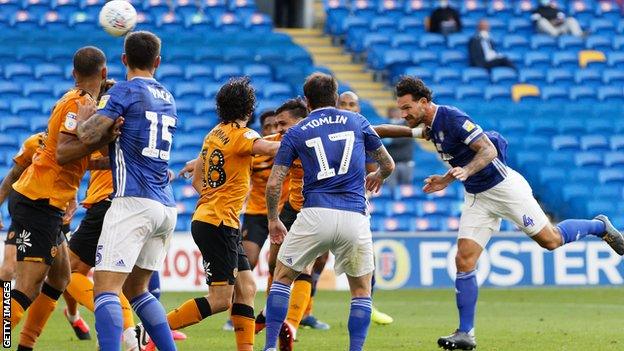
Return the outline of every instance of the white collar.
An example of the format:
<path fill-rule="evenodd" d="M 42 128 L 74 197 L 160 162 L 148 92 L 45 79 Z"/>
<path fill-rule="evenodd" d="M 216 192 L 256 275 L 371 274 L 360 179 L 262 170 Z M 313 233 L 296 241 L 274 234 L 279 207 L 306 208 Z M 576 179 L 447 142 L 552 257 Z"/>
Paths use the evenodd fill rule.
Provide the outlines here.
<path fill-rule="evenodd" d="M 310 114 L 314 112 L 315 112 L 326 109 L 334 108 L 336 108 L 331 106 L 327 106 L 325 107 L 318 108 L 316 109 L 311 111 Z"/>
<path fill-rule="evenodd" d="M 435 119 L 437 115 L 439 105 L 437 105 L 432 102 L 432 103 L 435 107 L 435 110 L 433 118 L 431 123 L 431 127 L 433 126 Z"/>
<path fill-rule="evenodd" d="M 151 77 L 144 77 L 140 76 L 136 76 L 132 78 L 129 80 L 140 79 L 147 80 L 151 80 L 155 81 L 155 78 Z"/>

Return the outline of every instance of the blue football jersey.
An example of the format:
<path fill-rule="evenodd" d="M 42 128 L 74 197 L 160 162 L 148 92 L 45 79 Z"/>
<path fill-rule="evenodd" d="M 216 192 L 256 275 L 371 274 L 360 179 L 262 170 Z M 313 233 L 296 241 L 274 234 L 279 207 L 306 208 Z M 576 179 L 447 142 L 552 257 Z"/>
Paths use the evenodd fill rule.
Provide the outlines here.
<path fill-rule="evenodd" d="M 120 136 L 109 148 L 114 186 L 114 197 L 138 197 L 152 199 L 170 207 L 176 206 L 168 176 L 168 163 L 174 134 L 176 129 L 177 117 L 175 102 L 171 93 L 154 79 L 137 77 L 131 80 L 117 83 L 100 100 L 97 113 L 115 120 L 122 115 L 124 119 Z"/>
<path fill-rule="evenodd" d="M 278 152 L 273 163 L 279 165 L 290 166 L 295 159 L 300 158 L 304 172 L 304 182 L 303 193 L 305 201 L 303 207 L 318 207 L 366 213 L 364 181 L 366 173 L 365 168 L 366 151 L 376 151 L 382 145 L 381 140 L 365 118 L 359 114 L 329 107 L 315 110 L 305 119 L 298 124 L 290 128 L 283 138 Z"/>
<path fill-rule="evenodd" d="M 483 169 L 470 177 L 464 182 L 465 190 L 470 193 L 478 193 L 490 189 L 502 181 L 507 176 L 506 159 L 507 142 L 501 135 L 495 132 L 485 132 L 464 112 L 452 106 L 437 105 L 437 110 L 431 128 L 431 139 L 443 160 L 448 162 L 453 167 L 462 167 L 470 163 L 476 154 L 470 147 L 471 143 L 485 135 L 493 142 L 498 152 L 498 157 Z"/>

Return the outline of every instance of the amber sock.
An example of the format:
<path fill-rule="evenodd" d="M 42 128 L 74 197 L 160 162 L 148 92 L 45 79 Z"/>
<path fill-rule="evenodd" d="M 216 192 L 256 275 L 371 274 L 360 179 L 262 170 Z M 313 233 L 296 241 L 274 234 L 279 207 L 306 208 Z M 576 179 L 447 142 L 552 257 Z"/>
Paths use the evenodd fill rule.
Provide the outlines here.
<path fill-rule="evenodd" d="M 11 315 L 10 319 L 11 325 L 11 330 L 13 330 L 19 323 L 23 316 L 25 311 L 28 309 L 32 302 L 25 294 L 18 290 L 14 289 L 11 292 Z"/>
<path fill-rule="evenodd" d="M 312 282 L 310 275 L 304 274 L 300 274 L 298 278 L 295 281 L 291 292 L 289 308 L 286 320 L 296 329 L 298 328 L 301 320 L 307 307 L 310 298 Z"/>
<path fill-rule="evenodd" d="M 27 318 L 20 334 L 20 338 L 19 345 L 29 348 L 34 348 L 36 342 L 56 306 L 58 298 L 62 295 L 62 291 L 56 289 L 44 282 L 40 293 L 30 306 Z"/>
<path fill-rule="evenodd" d="M 231 318 L 235 333 L 237 346 L 237 351 L 253 351 L 255 332 L 255 320 L 253 307 L 243 304 L 234 303 L 232 307 Z"/>
<path fill-rule="evenodd" d="M 169 325 L 172 330 L 177 330 L 197 323 L 211 315 L 212 313 L 210 305 L 205 297 L 202 297 L 188 300 L 180 306 L 167 314 Z"/>

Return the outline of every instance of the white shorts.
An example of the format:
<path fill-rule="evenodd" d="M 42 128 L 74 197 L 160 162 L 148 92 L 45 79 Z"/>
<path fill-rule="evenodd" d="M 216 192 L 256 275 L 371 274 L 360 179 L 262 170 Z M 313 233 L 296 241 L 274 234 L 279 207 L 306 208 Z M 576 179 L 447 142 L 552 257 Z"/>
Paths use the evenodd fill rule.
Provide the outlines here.
<path fill-rule="evenodd" d="M 374 268 L 372 237 L 370 229 L 370 219 L 365 215 L 355 212 L 323 208 L 304 208 L 298 215 L 289 232 L 281 246 L 277 257 L 280 262 L 296 271 L 301 272 L 320 255 L 330 250 L 335 256 L 335 270 L 337 275 L 343 272 L 352 277 L 359 277 L 372 272 Z"/>
<path fill-rule="evenodd" d="M 533 196 L 532 189 L 523 176 L 507 166 L 508 175 L 503 181 L 492 188 L 480 193 L 475 194 L 465 193 L 465 201 L 459 225 L 459 238 L 475 240 L 480 246 L 485 247 L 493 232 L 500 229 L 501 217 L 513 221 L 524 232 L 530 236 L 534 236 L 549 223 L 549 219 Z"/>
<path fill-rule="evenodd" d="M 130 273 L 135 265 L 140 268 L 155 271 L 159 270 L 163 264 L 176 223 L 178 210 L 174 207 L 168 207 L 156 201 L 150 199 L 134 197 L 121 197 L 113 199 L 110 207 L 105 216 L 101 233 L 96 250 L 95 270 Z"/>

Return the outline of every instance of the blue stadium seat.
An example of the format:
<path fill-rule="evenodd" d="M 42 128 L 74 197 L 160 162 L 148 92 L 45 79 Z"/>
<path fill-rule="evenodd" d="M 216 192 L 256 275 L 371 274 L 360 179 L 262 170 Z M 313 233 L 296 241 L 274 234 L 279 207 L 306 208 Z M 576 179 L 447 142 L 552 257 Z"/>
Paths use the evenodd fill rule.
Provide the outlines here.
<path fill-rule="evenodd" d="M 163 82 L 167 81 L 171 83 L 176 82 L 183 80 L 184 74 L 182 67 L 178 65 L 172 64 L 161 64 L 156 71 L 156 77 L 159 81 Z"/>
<path fill-rule="evenodd" d="M 592 188 L 592 194 L 595 199 L 611 199 L 618 200 L 622 199 L 624 186 L 617 184 L 605 184 L 601 185 L 598 185 Z"/>
<path fill-rule="evenodd" d="M 219 90 L 221 86 L 221 84 L 216 82 L 212 82 L 210 83 L 205 83 L 203 84 L 204 88 L 204 97 L 211 99 L 215 97 Z"/>
<path fill-rule="evenodd" d="M 489 75 L 487 70 L 483 68 L 471 67 L 463 70 L 462 75 L 462 80 L 464 83 L 479 84 L 485 84 L 489 83 Z"/>
<path fill-rule="evenodd" d="M 201 65 L 195 64 L 193 65 L 187 65 L 185 68 L 184 78 L 188 81 L 200 82 L 204 82 L 207 80 L 212 80 L 213 74 L 211 66 L 207 65 Z"/>
<path fill-rule="evenodd" d="M 4 77 L 9 80 L 16 81 L 23 81 L 32 79 L 33 75 L 33 71 L 30 65 L 23 64 L 17 63 L 12 63 L 14 64 L 9 64 L 4 67 Z"/>
<path fill-rule="evenodd" d="M 527 125 L 525 120 L 518 118 L 505 118 L 499 120 L 499 127 L 501 134 L 506 136 L 511 135 L 526 135 L 527 129 L 528 131 Z"/>
<path fill-rule="evenodd" d="M 419 78 L 425 82 L 426 83 L 430 82 L 435 81 L 431 70 L 427 68 L 411 66 L 412 67 L 407 67 L 404 72 L 404 74 L 410 76 Z M 441 70 L 442 69 L 437 69 L 436 73 Z"/>
<path fill-rule="evenodd" d="M 7 81 L 3 82 L 0 82 L 0 95 L 7 100 L 10 99 L 18 98 L 22 96 L 22 85 L 18 83 L 10 82 L 5 82 Z"/>
<path fill-rule="evenodd" d="M 229 79 L 233 77 L 241 76 L 242 72 L 238 65 L 226 64 L 220 64 L 215 66 L 213 71 L 214 75 L 214 80 L 223 83 Z"/>
<path fill-rule="evenodd" d="M 464 49 L 466 48 L 471 37 L 471 35 L 464 33 L 454 33 L 447 36 L 447 45 L 449 49 Z"/>
<path fill-rule="evenodd" d="M 583 182 L 587 183 L 589 182 L 594 183 L 596 180 L 596 171 L 592 169 L 574 169 L 574 172 L 569 172 L 568 177 L 570 182 Z"/>
<path fill-rule="evenodd" d="M 441 217 L 437 216 L 427 216 L 429 217 L 420 218 L 416 217 L 410 224 L 410 231 L 440 231 L 445 229 L 445 227 L 442 223 Z"/>
<path fill-rule="evenodd" d="M 610 149 L 608 139 L 603 135 L 584 135 L 580 137 L 580 144 L 582 149 L 588 151 L 606 151 Z"/>
<path fill-rule="evenodd" d="M 249 64 L 244 66 L 243 67 L 243 74 L 247 76 L 251 77 L 254 84 L 263 84 L 272 81 L 273 77 L 270 65 L 262 64 Z"/>
<path fill-rule="evenodd" d="M 515 49 L 513 50 L 522 49 L 528 49 L 529 47 L 529 41 L 525 36 L 519 35 L 512 34 L 504 36 L 502 43 L 503 48 L 507 50 L 510 49 Z"/>
<path fill-rule="evenodd" d="M 164 47 L 163 50 L 162 55 L 164 59 L 164 62 L 169 62 L 174 63 L 181 65 L 187 65 L 193 63 L 194 59 L 193 47 Z"/>
<path fill-rule="evenodd" d="M 552 149 L 556 151 L 565 150 L 580 150 L 580 144 L 577 137 L 573 135 L 557 135 L 552 138 Z"/>
<path fill-rule="evenodd" d="M 455 85 L 461 83 L 461 73 L 459 69 L 453 68 L 439 68 L 434 71 L 433 81 L 438 84 L 451 84 Z M 435 91 L 437 96 L 439 94 Z M 424 80 L 426 78 L 420 78 Z"/>
<path fill-rule="evenodd" d="M 56 64 L 42 63 L 43 64 L 38 64 L 34 66 L 34 77 L 39 80 L 51 81 L 58 80 L 62 80 L 64 76 L 63 75 L 63 70 L 61 66 Z"/>
<path fill-rule="evenodd" d="M 10 104 L 11 106 L 11 113 L 18 116 L 22 117 L 26 117 L 30 114 L 37 113 L 41 110 L 41 105 L 38 100 L 26 99 L 13 99 Z"/>
<path fill-rule="evenodd" d="M 398 28 L 400 32 L 407 33 L 424 33 L 424 28 L 423 19 L 416 17 L 409 17 L 405 16 L 398 19 Z"/>
<path fill-rule="evenodd" d="M 603 169 L 598 171 L 598 178 L 600 183 L 605 184 L 615 183 L 618 184 L 624 184 L 624 172 L 618 169 Z"/>
<path fill-rule="evenodd" d="M 243 64 L 251 62 L 251 57 L 253 57 L 253 53 L 250 48 L 242 47 L 227 47 L 223 49 L 223 54 L 222 58 L 226 63 L 235 64 Z"/>
<path fill-rule="evenodd" d="M 603 167 L 603 159 L 602 154 L 593 152 L 580 152 L 575 155 L 575 165 L 578 167 L 588 168 L 588 167 L 597 169 Z M 581 144 L 584 142 L 581 140 Z"/>
<path fill-rule="evenodd" d="M 273 23 L 271 17 L 265 14 L 259 13 L 254 13 L 247 17 L 243 16 L 244 20 L 244 27 L 249 31 L 260 34 L 263 33 L 270 33 L 273 29 Z M 236 12 L 240 15 L 240 12 Z"/>
<path fill-rule="evenodd" d="M 582 85 L 590 85 L 595 86 L 600 85 L 602 80 L 601 71 L 597 69 L 585 68 L 587 69 L 576 70 L 574 77 L 575 83 Z"/>
<path fill-rule="evenodd" d="M 411 62 L 414 64 L 425 67 L 431 67 L 431 68 L 439 66 L 439 61 L 437 56 L 435 52 L 427 50 L 420 50 L 418 51 L 414 51 L 411 56 Z"/>
<path fill-rule="evenodd" d="M 492 83 L 499 84 L 506 84 L 510 85 L 516 83 L 518 80 L 518 76 L 516 70 L 508 67 L 494 67 L 490 72 L 491 79 Z"/>
<path fill-rule="evenodd" d="M 557 42 L 555 38 L 545 34 L 536 34 L 530 37 L 530 46 L 532 50 L 553 50 L 557 48 Z"/>
<path fill-rule="evenodd" d="M 220 16 L 224 14 L 227 10 L 226 4 L 226 0 L 204 0 L 206 1 L 202 1 L 203 5 L 203 11 L 208 14 L 212 17 L 215 18 Z"/>
<path fill-rule="evenodd" d="M 609 67 L 614 67 L 620 69 L 624 68 L 624 52 L 610 52 L 607 56 L 607 62 Z"/>
<path fill-rule="evenodd" d="M 570 100 L 580 102 L 589 102 L 587 103 L 595 102 L 597 98 L 595 89 L 591 87 L 585 86 L 574 86 L 570 88 L 569 95 Z"/>
<path fill-rule="evenodd" d="M 478 103 L 483 101 L 483 93 L 481 88 L 475 86 L 469 85 L 462 85 L 457 87 L 455 93 L 455 97 L 457 100 L 461 100 L 465 103 Z"/>
<path fill-rule="evenodd" d="M 285 54 L 286 62 L 294 65 L 307 66 L 311 66 L 313 63 L 311 59 L 310 55 L 307 50 L 299 46 L 293 46 L 286 48 Z"/>
<path fill-rule="evenodd" d="M 197 14 L 200 10 L 195 2 L 196 1 L 188 0 L 176 0 L 175 3 L 175 11 L 184 17 L 186 17 L 192 15 Z"/>
<path fill-rule="evenodd" d="M 509 88 L 505 86 L 499 85 L 485 87 L 484 96 L 487 101 L 494 102 L 507 102 L 511 101 L 511 96 Z"/>
<path fill-rule="evenodd" d="M 590 24 L 589 30 L 592 36 L 598 34 L 605 35 L 605 37 L 610 35 L 614 33 L 616 29 L 612 21 L 606 19 L 596 18 L 592 18 Z M 587 40 L 591 39 L 591 37 Z"/>
<path fill-rule="evenodd" d="M 556 124 L 558 128 L 558 133 L 563 134 L 581 134 L 585 132 L 585 124 L 582 119 L 574 118 L 562 118 L 557 121 Z"/>
<path fill-rule="evenodd" d="M 371 19 L 369 25 L 369 30 L 376 33 L 388 35 L 397 31 L 397 27 L 395 19 L 389 17 L 383 16 L 379 16 Z"/>
<path fill-rule="evenodd" d="M 578 69 L 578 58 L 576 52 L 566 51 L 557 51 L 552 54 L 552 65 L 555 67 L 561 68 Z"/>
<path fill-rule="evenodd" d="M 46 117 L 33 117 L 29 119 L 29 122 L 30 132 L 40 132 L 45 130 L 48 126 L 48 118 Z"/>
<path fill-rule="evenodd" d="M 386 214 L 390 216 L 405 215 L 417 215 L 417 209 L 415 201 L 393 201 L 386 204 Z"/>
<path fill-rule="evenodd" d="M 226 12 L 219 16 L 213 18 L 215 19 L 214 23 L 214 27 L 226 33 L 234 33 L 242 30 L 243 26 L 239 17 L 235 14 Z"/>
<path fill-rule="evenodd" d="M 446 41 L 444 36 L 440 34 L 434 33 L 424 33 L 419 38 L 419 44 L 421 49 L 428 50 L 435 52 L 439 50 L 443 50 L 446 46 Z"/>
<path fill-rule="evenodd" d="M 516 17 L 514 18 L 510 18 L 508 22 L 508 32 L 510 33 L 527 34 L 533 31 L 533 25 L 531 21 L 527 18 L 521 17 Z"/>
<path fill-rule="evenodd" d="M 208 32 L 214 30 L 212 18 L 210 16 L 194 12 L 196 13 L 180 13 L 182 20 L 183 25 L 185 30 L 190 31 L 196 33 Z M 157 21 L 157 25 L 162 25 L 161 21 Z M 176 24 L 176 28 L 179 28 L 180 23 L 179 22 Z"/>
<path fill-rule="evenodd" d="M 554 183 L 559 183 L 564 181 L 567 177 L 567 170 L 559 167 L 541 167 L 539 170 L 539 181 L 541 184 Z"/>
<path fill-rule="evenodd" d="M 177 98 L 176 96 L 176 109 L 178 116 L 178 123 L 177 128 L 181 128 L 180 127 L 183 123 L 182 124 L 183 119 L 180 118 L 180 116 L 184 116 L 184 117 L 195 114 L 194 113 L 194 106 L 195 108 L 194 100 L 192 100 L 188 98 Z"/>
<path fill-rule="evenodd" d="M 407 231 L 411 229 L 411 216 L 403 216 L 399 217 L 389 217 L 384 219 L 382 228 L 387 231 Z"/>
<path fill-rule="evenodd" d="M 194 99 L 199 99 L 203 98 L 204 94 L 203 93 L 203 89 L 202 85 L 195 83 L 191 83 L 186 82 L 182 83 L 179 83 L 174 86 L 173 92 L 176 99 L 187 99 L 185 98 Z"/>
<path fill-rule="evenodd" d="M 195 115 L 214 114 L 216 113 L 216 106 L 214 101 L 208 100 L 201 100 L 196 102 L 195 107 Z"/>
<path fill-rule="evenodd" d="M 15 133 L 30 133 L 30 127 L 28 119 L 21 117 L 3 117 L 0 121 L 0 130 L 4 133 L 12 134 Z"/>
<path fill-rule="evenodd" d="M 98 29 L 95 17 L 91 15 L 82 12 L 78 12 L 70 16 L 68 22 L 70 27 L 75 31 L 81 32 L 84 31 L 94 31 Z"/>
<path fill-rule="evenodd" d="M 565 202 L 580 201 L 587 201 L 587 199 L 591 197 L 591 190 L 586 185 L 582 184 L 565 184 L 562 189 L 562 198 Z"/>
<path fill-rule="evenodd" d="M 515 162 L 521 168 L 529 167 L 534 168 L 543 162 L 543 154 L 542 152 L 526 150 L 526 151 L 517 154 Z"/>
<path fill-rule="evenodd" d="M 548 101 L 553 103 L 568 102 L 568 91 L 565 87 L 559 86 L 546 86 L 541 89 L 541 95 L 543 100 Z"/>
<path fill-rule="evenodd" d="M 537 69 L 527 68 L 523 68 L 519 70 L 519 75 L 518 80 L 522 83 L 527 83 L 537 85 L 542 85 L 546 82 L 546 77 L 543 70 Z"/>
<path fill-rule="evenodd" d="M 624 85 L 624 70 L 618 69 L 606 69 L 602 71 L 602 82 L 605 84 L 615 84 Z"/>
<path fill-rule="evenodd" d="M 618 51 L 623 48 L 624 48 L 624 35 L 618 35 L 614 37 L 612 37 L 612 49 Z"/>
<path fill-rule="evenodd" d="M 587 49 L 598 50 L 602 51 L 611 50 L 612 45 L 611 43 L 611 39 L 608 37 L 597 35 L 592 35 L 586 39 L 586 47 Z"/>
<path fill-rule="evenodd" d="M 35 31 L 39 29 L 38 21 L 39 15 L 24 10 L 11 14 L 9 18 L 9 22 L 10 26 L 22 32 Z"/>
<path fill-rule="evenodd" d="M 610 134 L 616 131 L 614 127 L 615 127 L 612 121 L 608 119 L 605 119 L 605 114 L 599 117 L 603 119 L 592 119 L 586 121 L 586 132 L 591 134 L 592 133 L 599 134 L 597 133 L 606 134 Z"/>
<path fill-rule="evenodd" d="M 547 53 L 531 51 L 526 53 L 524 57 L 524 63 L 526 67 L 534 68 L 538 68 L 542 69 L 550 66 L 550 57 Z"/>
<path fill-rule="evenodd" d="M 212 128 L 216 124 L 216 120 L 212 120 L 207 117 L 198 117 L 194 118 L 188 118 L 184 120 L 183 130 L 186 132 L 191 132 L 200 130 L 201 131 L 206 131 Z M 201 136 L 200 139 L 201 141 Z"/>
<path fill-rule="evenodd" d="M 30 83 L 25 83 L 23 88 L 23 92 L 24 96 L 29 98 L 38 100 L 46 98 L 53 97 L 53 89 L 51 85 L 45 83 L 35 82 Z"/>
<path fill-rule="evenodd" d="M 609 152 L 604 155 L 604 165 L 607 167 L 620 167 L 624 166 L 624 152 Z"/>
<path fill-rule="evenodd" d="M 621 85 L 617 85 L 613 86 L 602 86 L 598 88 L 598 92 L 597 96 L 599 101 L 614 103 L 624 103 L 624 91 Z"/>
<path fill-rule="evenodd" d="M 57 83 L 53 85 L 53 94 L 55 97 L 59 97 L 59 98 L 67 92 L 74 86 L 72 83 L 66 81 L 64 82 Z"/>
<path fill-rule="evenodd" d="M 263 94 L 264 98 L 269 100 L 274 99 L 280 100 L 285 100 L 293 97 L 292 91 L 289 85 L 284 83 L 268 83 L 264 85 Z"/>
<path fill-rule="evenodd" d="M 624 135 L 612 135 L 610 138 L 610 143 L 609 143 L 611 150 L 618 151 L 624 151 Z"/>
<path fill-rule="evenodd" d="M 569 35 L 563 35 L 558 38 L 558 48 L 561 50 L 580 50 L 584 48 L 585 47 L 584 40 L 581 38 L 575 36 Z"/>
<path fill-rule="evenodd" d="M 0 152 L 14 152 L 19 148 L 19 144 L 17 139 L 15 135 L 7 134 L 0 134 Z M 9 172 L 6 172 L 2 174 L 6 174 Z"/>
<path fill-rule="evenodd" d="M 465 66 L 468 62 L 467 54 L 463 51 L 457 50 L 445 50 L 440 53 L 439 57 L 441 65 L 447 66 L 451 66 L 454 68 Z"/>
<path fill-rule="evenodd" d="M 400 185 L 397 190 L 397 197 L 402 200 L 406 200 L 425 199 L 426 195 L 422 190 L 421 186 L 407 185 Z"/>

